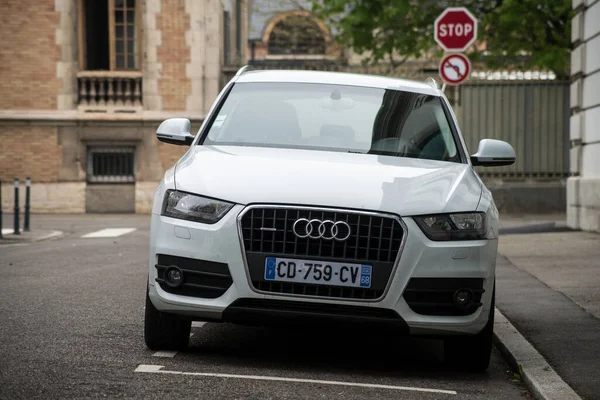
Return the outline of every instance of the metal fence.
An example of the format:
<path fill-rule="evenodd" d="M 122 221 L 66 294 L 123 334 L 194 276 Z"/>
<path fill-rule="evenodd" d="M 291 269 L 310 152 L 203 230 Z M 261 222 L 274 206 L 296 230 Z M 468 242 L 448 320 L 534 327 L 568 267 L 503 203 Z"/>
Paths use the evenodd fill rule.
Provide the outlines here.
<path fill-rule="evenodd" d="M 513 166 L 483 169 L 478 167 L 478 172 L 485 177 L 522 178 L 561 178 L 569 175 L 569 83 L 561 81 L 475 81 L 457 87 L 453 101 L 456 114 L 469 151 L 473 153 L 477 151 L 479 140 L 486 138 L 503 140 L 512 144 L 517 154 L 517 161 Z"/>
<path fill-rule="evenodd" d="M 558 179 L 569 176 L 569 82 L 548 79 L 550 75 L 537 73 L 499 73 L 474 73 L 468 82 L 458 87 L 447 87 L 446 93 L 453 106 L 469 151 L 475 154 L 480 140 L 486 138 L 503 140 L 512 144 L 517 154 L 517 161 L 513 166 L 490 168 L 477 168 L 478 172 L 483 178 L 494 177 L 505 179 L 549 178 Z M 252 66 L 256 69 L 302 69 L 358 73 L 382 75 L 421 80 L 431 77 L 441 81 L 435 68 L 426 68 L 422 65 L 414 65 L 392 71 L 386 66 L 343 65 L 338 63 L 299 62 L 297 63 L 258 63 Z"/>

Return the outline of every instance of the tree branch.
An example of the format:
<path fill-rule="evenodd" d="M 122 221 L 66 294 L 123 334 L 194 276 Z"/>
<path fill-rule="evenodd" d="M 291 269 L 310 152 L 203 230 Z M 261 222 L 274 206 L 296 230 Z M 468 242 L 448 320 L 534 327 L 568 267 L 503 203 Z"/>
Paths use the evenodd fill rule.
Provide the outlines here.
<path fill-rule="evenodd" d="M 388 53 L 390 68 L 389 70 L 391 74 L 391 72 L 395 71 L 395 69 L 403 64 L 408 60 L 408 56 L 406 56 L 401 59 L 397 61 L 395 61 L 392 53 Z"/>
<path fill-rule="evenodd" d="M 502 7 L 503 3 L 503 0 L 496 0 L 498 1 L 494 1 L 490 2 L 490 6 L 488 7 L 482 6 L 476 8 L 480 12 L 478 13 L 485 15 L 489 14 Z"/>

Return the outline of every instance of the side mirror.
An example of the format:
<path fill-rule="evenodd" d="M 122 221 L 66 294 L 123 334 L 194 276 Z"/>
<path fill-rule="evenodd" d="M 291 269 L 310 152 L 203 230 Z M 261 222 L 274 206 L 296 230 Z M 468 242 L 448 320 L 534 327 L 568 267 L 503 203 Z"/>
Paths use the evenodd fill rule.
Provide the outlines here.
<path fill-rule="evenodd" d="M 183 118 L 172 118 L 166 120 L 161 123 L 156 132 L 157 139 L 162 142 L 178 145 L 191 145 L 194 139 L 194 136 L 190 134 L 191 126 L 190 120 Z"/>
<path fill-rule="evenodd" d="M 516 159 L 516 155 L 512 146 L 508 143 L 503 141 L 491 139 L 484 139 L 480 141 L 477 153 L 470 157 L 473 166 L 482 166 L 486 167 L 511 165 L 515 163 Z"/>

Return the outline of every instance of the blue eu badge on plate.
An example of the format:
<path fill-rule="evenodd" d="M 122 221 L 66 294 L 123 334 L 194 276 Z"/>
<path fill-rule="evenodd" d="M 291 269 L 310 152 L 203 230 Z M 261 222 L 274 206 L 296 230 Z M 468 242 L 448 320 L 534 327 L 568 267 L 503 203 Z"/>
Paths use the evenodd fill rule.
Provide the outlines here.
<path fill-rule="evenodd" d="M 268 280 L 273 280 L 275 279 L 276 269 L 276 258 L 272 257 L 268 257 L 266 258 L 265 279 Z"/>

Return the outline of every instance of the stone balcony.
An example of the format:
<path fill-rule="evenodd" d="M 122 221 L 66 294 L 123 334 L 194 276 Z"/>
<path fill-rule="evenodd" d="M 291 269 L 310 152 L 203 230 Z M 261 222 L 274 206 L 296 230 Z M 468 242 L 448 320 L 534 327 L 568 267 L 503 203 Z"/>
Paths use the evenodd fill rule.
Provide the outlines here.
<path fill-rule="evenodd" d="M 114 112 L 129 113 L 142 111 L 142 72 L 138 71 L 81 71 L 77 74 L 78 92 L 78 110 L 84 112 L 105 112 L 110 113 Z"/>

